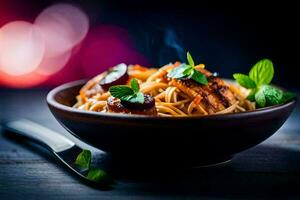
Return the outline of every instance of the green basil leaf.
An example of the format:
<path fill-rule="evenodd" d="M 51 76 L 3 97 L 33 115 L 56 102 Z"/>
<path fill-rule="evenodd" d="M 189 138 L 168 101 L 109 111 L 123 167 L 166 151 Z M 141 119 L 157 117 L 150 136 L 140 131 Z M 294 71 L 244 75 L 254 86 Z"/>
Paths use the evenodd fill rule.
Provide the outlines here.
<path fill-rule="evenodd" d="M 255 98 L 256 104 L 258 107 L 265 107 L 266 103 L 266 99 L 262 88 L 255 94 Z"/>
<path fill-rule="evenodd" d="M 194 72 L 194 68 L 190 66 L 188 67 L 183 71 L 183 75 L 187 76 L 191 76 Z"/>
<path fill-rule="evenodd" d="M 134 94 L 134 90 L 127 86 L 123 85 L 116 85 L 118 86 L 113 86 L 109 88 L 109 91 L 113 97 L 121 99 L 122 98 L 126 96 L 129 96 Z"/>
<path fill-rule="evenodd" d="M 131 87 L 135 93 L 139 92 L 139 86 L 138 81 L 134 78 L 130 80 L 132 81 L 130 83 Z"/>
<path fill-rule="evenodd" d="M 291 100 L 295 98 L 296 98 L 296 94 L 294 93 L 289 92 L 285 92 L 284 94 L 283 92 L 283 96 L 281 100 L 281 103 L 286 103 Z"/>
<path fill-rule="evenodd" d="M 134 98 L 130 100 L 131 102 L 136 103 L 142 103 L 140 104 L 144 103 L 144 94 L 141 92 L 137 92 L 139 93 L 136 93 Z"/>
<path fill-rule="evenodd" d="M 234 79 L 238 82 L 238 84 L 248 89 L 252 89 L 256 88 L 256 84 L 253 80 L 249 78 L 249 76 L 239 73 L 235 73 L 237 74 L 233 74 Z"/>
<path fill-rule="evenodd" d="M 205 85 L 209 84 L 208 83 L 208 81 L 205 75 L 200 72 L 196 70 L 194 70 L 194 72 L 191 78 L 198 83 Z"/>
<path fill-rule="evenodd" d="M 123 85 L 113 86 L 109 88 L 109 91 L 113 97 L 118 98 L 123 101 L 126 101 L 134 103 L 144 103 L 144 95 L 139 90 L 139 85 L 137 80 L 136 79 L 132 79 L 130 83 L 131 84 L 131 88 L 125 85 Z"/>
<path fill-rule="evenodd" d="M 263 59 L 255 64 L 252 68 L 249 73 L 249 77 L 255 82 L 258 87 L 263 85 L 265 84 L 269 84 L 272 80 L 274 73 L 274 69 L 272 61 L 268 59 Z"/>
<path fill-rule="evenodd" d="M 283 96 L 283 94 L 282 90 L 279 89 L 271 86 L 269 85 L 265 85 L 261 88 L 265 96 L 266 100 L 266 106 L 276 105 L 281 104 Z"/>
<path fill-rule="evenodd" d="M 252 89 L 248 95 L 247 98 L 248 100 L 253 102 L 254 100 L 255 102 L 255 95 L 257 91 L 256 87 L 255 89 Z"/>
<path fill-rule="evenodd" d="M 188 51 L 187 54 L 187 60 L 190 66 L 193 67 L 195 66 L 195 64 L 193 59 L 190 53 Z"/>
<path fill-rule="evenodd" d="M 83 150 L 77 157 L 75 163 L 78 166 L 83 169 L 89 169 L 90 167 L 92 156 L 91 151 L 87 150 Z"/>
<path fill-rule="evenodd" d="M 188 68 L 190 68 L 190 66 L 185 64 L 186 63 L 182 63 L 181 65 L 175 68 L 169 72 L 167 76 L 170 78 L 174 78 L 178 79 L 186 77 L 186 76 L 183 72 Z"/>
<path fill-rule="evenodd" d="M 96 168 L 91 168 L 88 172 L 87 176 L 86 176 L 88 179 L 93 181 L 107 183 L 112 182 L 112 180 L 110 176 L 104 171 L 100 169 Z"/>
<path fill-rule="evenodd" d="M 142 103 L 140 104 L 144 103 L 144 94 L 141 92 L 137 92 L 139 93 L 136 93 L 132 95 L 124 96 L 120 98 L 122 101 L 127 101 L 133 103 Z"/>

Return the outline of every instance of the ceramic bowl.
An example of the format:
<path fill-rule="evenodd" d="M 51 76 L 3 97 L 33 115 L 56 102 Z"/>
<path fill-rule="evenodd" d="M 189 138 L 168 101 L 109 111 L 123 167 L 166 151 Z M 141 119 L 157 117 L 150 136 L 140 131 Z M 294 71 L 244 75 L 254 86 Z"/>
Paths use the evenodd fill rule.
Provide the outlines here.
<path fill-rule="evenodd" d="M 109 153 L 117 160 L 121 159 L 132 162 L 136 162 L 149 161 L 153 163 L 166 164 L 174 163 L 188 165 L 203 165 L 221 162 L 229 159 L 236 154 L 260 143 L 265 140 L 277 131 L 288 118 L 296 104 L 296 99 L 281 105 L 268 107 L 249 112 L 204 116 L 174 117 L 166 117 L 102 113 L 79 110 L 71 107 L 76 102 L 75 98 L 85 81 L 83 80 L 65 84 L 54 89 L 47 95 L 47 102 L 51 111 L 60 124 L 64 127 L 72 134 L 86 142 Z"/>

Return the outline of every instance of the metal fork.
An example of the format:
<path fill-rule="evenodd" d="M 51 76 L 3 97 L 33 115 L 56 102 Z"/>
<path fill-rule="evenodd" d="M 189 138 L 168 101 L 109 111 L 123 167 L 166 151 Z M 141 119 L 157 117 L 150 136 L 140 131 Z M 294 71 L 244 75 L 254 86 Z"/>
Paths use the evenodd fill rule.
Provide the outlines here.
<path fill-rule="evenodd" d="M 82 151 L 84 149 L 91 150 L 93 159 L 92 161 L 93 165 L 98 167 L 102 169 L 107 168 L 108 162 L 108 154 L 100 150 L 87 145 L 83 148 L 77 145 L 67 137 L 29 120 L 22 119 L 20 120 L 12 121 L 5 123 L 3 127 L 8 133 L 13 134 L 27 138 L 42 145 L 52 152 L 61 162 L 78 175 L 85 180 L 92 183 L 100 183 L 96 181 L 89 179 L 86 174 L 86 170 L 83 170 L 76 166 L 75 161 L 77 157 Z"/>

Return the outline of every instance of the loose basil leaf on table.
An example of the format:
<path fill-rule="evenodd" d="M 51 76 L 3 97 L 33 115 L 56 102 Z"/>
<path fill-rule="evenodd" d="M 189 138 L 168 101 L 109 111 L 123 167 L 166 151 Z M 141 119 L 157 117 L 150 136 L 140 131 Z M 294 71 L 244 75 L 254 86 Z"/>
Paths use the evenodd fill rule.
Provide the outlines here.
<path fill-rule="evenodd" d="M 75 163 L 76 165 L 84 170 L 87 170 L 87 173 L 86 178 L 90 180 L 104 184 L 111 184 L 113 181 L 111 177 L 103 170 L 98 168 L 92 167 L 91 166 L 92 158 L 92 154 L 90 150 L 83 149 L 81 153 L 79 153 L 75 161 Z"/>
<path fill-rule="evenodd" d="M 90 151 L 88 150 L 83 150 L 77 157 L 75 163 L 77 166 L 83 169 L 88 169 L 90 168 L 91 160 L 92 156 Z"/>

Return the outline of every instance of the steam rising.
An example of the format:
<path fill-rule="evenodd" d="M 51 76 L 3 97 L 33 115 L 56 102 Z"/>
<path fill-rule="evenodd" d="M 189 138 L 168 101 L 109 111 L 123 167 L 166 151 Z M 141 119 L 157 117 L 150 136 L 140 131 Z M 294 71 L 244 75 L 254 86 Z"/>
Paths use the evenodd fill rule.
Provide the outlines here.
<path fill-rule="evenodd" d="M 171 29 L 166 29 L 165 32 L 165 44 L 166 46 L 171 48 L 175 50 L 181 62 L 182 60 L 182 63 L 185 59 L 185 52 L 177 37 L 177 36 L 173 30 Z"/>

